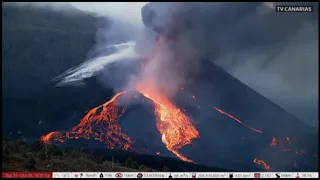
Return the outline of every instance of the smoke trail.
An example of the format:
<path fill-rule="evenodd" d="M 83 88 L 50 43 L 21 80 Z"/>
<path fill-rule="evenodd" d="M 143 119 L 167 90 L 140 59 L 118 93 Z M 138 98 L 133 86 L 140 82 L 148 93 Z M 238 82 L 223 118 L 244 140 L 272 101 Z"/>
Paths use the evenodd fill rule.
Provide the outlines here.
<path fill-rule="evenodd" d="M 84 60 L 85 62 L 76 67 L 72 68 L 55 78 L 54 81 L 57 82 L 57 86 L 72 85 L 83 85 L 83 79 L 99 75 L 98 79 L 109 88 L 118 89 L 124 85 L 115 80 L 116 78 L 124 75 L 129 76 L 134 76 L 128 70 L 118 69 L 114 70 L 114 66 L 107 67 L 110 65 L 122 61 L 123 65 L 129 60 L 135 60 L 140 56 L 135 52 L 136 42 L 142 28 L 140 8 L 146 3 L 124 3 L 120 2 L 98 3 L 88 3 L 84 2 L 82 3 L 70 3 L 75 7 L 90 13 L 96 16 L 98 20 L 97 27 L 97 31 L 95 39 L 96 44 L 87 54 L 87 56 Z M 112 79 L 108 78 L 110 77 L 115 77 Z"/>
<path fill-rule="evenodd" d="M 64 73 L 55 78 L 54 81 L 57 81 L 57 86 L 61 86 L 75 82 L 97 75 L 97 73 L 104 69 L 108 64 L 116 62 L 123 60 L 130 60 L 138 56 L 135 52 L 134 50 L 135 44 L 134 42 L 126 42 L 128 43 L 124 43 L 115 45 L 107 46 L 106 49 L 107 52 L 111 50 L 110 55 L 102 56 L 86 61 L 82 64 L 77 67 L 70 69 Z M 116 52 L 111 52 L 114 51 Z"/>

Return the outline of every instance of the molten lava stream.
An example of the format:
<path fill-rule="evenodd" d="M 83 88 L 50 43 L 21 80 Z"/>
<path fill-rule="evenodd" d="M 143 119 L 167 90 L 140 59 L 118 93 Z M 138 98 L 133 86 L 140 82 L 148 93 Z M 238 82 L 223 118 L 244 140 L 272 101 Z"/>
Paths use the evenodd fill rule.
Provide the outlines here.
<path fill-rule="evenodd" d="M 168 99 L 168 97 L 156 90 L 156 89 L 152 82 L 144 80 L 135 87 L 141 93 L 147 98 L 151 100 L 155 107 L 155 114 L 157 118 L 157 123 L 156 125 L 159 131 L 162 136 L 162 142 L 166 145 L 167 149 L 173 153 L 182 160 L 189 162 L 194 162 L 178 152 L 178 150 L 188 144 L 191 144 L 192 139 L 199 138 L 199 133 L 192 124 L 189 118 L 178 108 Z"/>
<path fill-rule="evenodd" d="M 220 113 L 225 115 L 231 118 L 237 122 L 245 126 L 253 131 L 257 132 L 258 133 L 264 133 L 260 130 L 258 130 L 249 126 L 245 124 L 241 121 L 235 117 L 230 114 L 227 113 L 218 108 L 214 107 L 213 108 Z"/>
<path fill-rule="evenodd" d="M 92 109 L 86 114 L 78 125 L 74 127 L 69 131 L 65 133 L 56 132 L 51 132 L 46 135 L 40 137 L 41 141 L 45 143 L 50 143 L 51 140 L 55 140 L 61 142 L 63 142 L 68 139 L 77 139 L 81 137 L 83 138 L 90 139 L 90 135 L 94 137 L 94 139 L 105 143 L 108 147 L 112 149 L 118 146 L 123 149 L 127 150 L 131 149 L 135 150 L 130 146 L 134 143 L 126 134 L 122 133 L 121 128 L 117 123 L 117 121 L 126 110 L 124 107 L 121 112 L 118 112 L 118 108 L 116 106 L 116 100 L 122 95 L 126 94 L 126 92 L 120 92 L 115 95 L 112 99 L 102 105 L 99 106 Z"/>
<path fill-rule="evenodd" d="M 270 168 L 270 167 L 267 163 L 262 160 L 256 159 L 256 158 L 252 161 L 255 163 L 259 165 L 261 165 L 267 170 L 271 169 Z"/>

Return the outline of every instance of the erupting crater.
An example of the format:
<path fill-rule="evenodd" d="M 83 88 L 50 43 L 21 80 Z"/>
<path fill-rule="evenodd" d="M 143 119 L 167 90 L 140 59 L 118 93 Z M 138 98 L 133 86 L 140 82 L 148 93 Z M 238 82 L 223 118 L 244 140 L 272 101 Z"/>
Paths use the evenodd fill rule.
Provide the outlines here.
<path fill-rule="evenodd" d="M 124 91 L 116 94 L 107 102 L 90 110 L 83 118 L 78 125 L 74 126 L 71 130 L 64 132 L 59 132 L 55 131 L 51 132 L 46 135 L 41 136 L 41 141 L 45 143 L 51 143 L 52 140 L 58 141 L 62 143 L 69 139 L 76 139 L 83 138 L 88 139 L 92 138 L 105 144 L 111 149 L 115 148 L 134 151 L 135 152 L 146 152 L 139 147 L 135 147 L 135 141 L 123 132 L 118 122 L 121 116 L 125 113 L 131 99 L 136 97 L 136 93 L 142 94 L 144 98 L 148 99 L 154 107 L 154 114 L 156 118 L 156 127 L 161 135 L 161 139 L 166 148 L 180 159 L 187 162 L 195 162 L 178 151 L 187 145 L 191 144 L 194 139 L 200 138 L 200 134 L 188 116 L 171 101 L 169 96 L 162 91 L 156 81 L 144 74 L 135 85 L 136 92 L 128 92 Z M 159 36 L 152 52 L 148 57 L 144 58 L 141 64 L 142 72 L 145 72 L 149 62 L 154 59 L 156 54 L 161 53 L 158 47 L 166 41 L 173 43 L 175 42 L 167 39 L 163 36 Z M 270 147 L 274 147 L 278 145 L 282 148 L 284 152 L 293 152 L 292 147 L 284 147 L 286 146 L 290 146 L 292 142 L 288 136 L 283 139 L 273 137 Z M 249 126 L 236 117 L 212 105 L 208 105 L 208 106 L 221 114 L 226 116 L 256 133 L 263 134 L 263 131 Z M 271 166 L 261 159 L 253 158 L 253 163 L 263 167 L 266 170 L 270 170 Z M 308 154 L 303 150 L 295 150 L 296 154 Z M 191 95 L 192 99 L 196 101 L 196 97 Z M 154 154 L 160 155 L 160 152 L 154 152 Z M 297 162 L 294 160 L 294 166 L 297 166 Z M 117 102 L 121 99 L 121 105 Z"/>

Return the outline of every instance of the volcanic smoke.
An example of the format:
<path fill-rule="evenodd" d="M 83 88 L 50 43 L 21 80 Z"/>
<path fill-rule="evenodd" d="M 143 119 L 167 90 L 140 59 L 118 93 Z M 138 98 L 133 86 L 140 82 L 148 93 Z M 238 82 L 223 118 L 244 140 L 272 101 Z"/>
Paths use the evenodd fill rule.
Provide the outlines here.
<path fill-rule="evenodd" d="M 122 91 L 117 93 L 107 102 L 90 110 L 82 119 L 78 125 L 74 126 L 71 130 L 64 132 L 54 131 L 40 137 L 41 141 L 47 144 L 54 140 L 62 143 L 69 139 L 76 139 L 83 138 L 88 139 L 92 138 L 105 144 L 111 149 L 115 148 L 140 152 L 145 151 L 135 146 L 135 142 L 129 136 L 124 133 L 117 122 L 122 115 L 126 112 L 126 108 L 129 104 L 131 98 L 135 97 L 135 93 L 140 93 L 153 104 L 154 110 L 154 114 L 156 118 L 156 127 L 161 135 L 161 139 L 165 146 L 170 151 L 180 159 L 187 162 L 195 162 L 178 151 L 187 145 L 191 144 L 194 139 L 200 138 L 200 134 L 189 117 L 170 100 L 172 92 L 176 93 L 178 88 L 181 88 L 179 83 L 183 82 L 183 77 L 169 76 L 172 78 L 163 78 L 166 74 L 164 68 L 170 67 L 170 61 L 167 56 L 168 52 L 163 52 L 163 47 L 170 50 L 169 46 L 176 42 L 161 35 L 157 39 L 156 43 L 150 54 L 146 55 L 141 62 L 141 74 L 139 78 L 134 79 L 133 84 L 135 91 Z M 263 133 L 263 132 L 244 123 L 239 119 L 232 115 L 216 107 L 212 106 L 212 108 L 221 114 L 227 116 L 240 124 L 257 133 Z M 272 137 L 271 148 L 280 143 L 286 142 L 291 145 L 290 137 L 286 137 L 282 140 Z M 272 168 L 264 160 L 255 158 L 253 160 L 254 164 L 261 165 L 266 170 Z M 69 76 L 78 76 L 77 71 L 67 75 L 67 81 Z M 307 154 L 304 150 L 300 150 L 296 152 Z M 127 56 L 131 54 L 136 54 L 131 52 L 124 55 Z M 110 62 L 107 56 L 105 62 Z M 196 100 L 195 96 L 191 95 L 192 99 Z M 174 86 L 167 86 L 165 82 L 167 83 Z M 120 51 L 121 54 L 128 51 Z M 161 66 L 164 62 L 167 66 Z M 168 79 L 174 79 L 173 83 Z M 158 155 L 161 152 L 153 152 Z M 123 103 L 119 104 L 120 98 Z M 285 152 L 289 151 L 287 147 Z M 171 55 L 169 58 L 175 57 Z M 174 72 L 173 68 L 170 72 Z M 132 48 L 132 46 L 127 47 Z"/>
<path fill-rule="evenodd" d="M 151 101 L 154 106 L 154 113 L 157 119 L 156 126 L 161 136 L 161 141 L 165 144 L 166 148 L 182 160 L 189 162 L 194 162 L 191 160 L 177 151 L 186 145 L 191 144 L 192 140 L 200 137 L 199 133 L 192 123 L 190 118 L 181 110 L 173 104 L 167 94 L 158 83 L 158 80 L 151 76 L 150 77 L 146 68 L 150 68 L 150 62 L 159 57 L 161 46 L 165 45 L 166 37 L 162 36 L 157 38 L 156 44 L 151 53 L 142 64 L 142 76 L 137 82 L 135 86 L 135 90 Z M 80 123 L 69 131 L 63 133 L 55 131 L 41 137 L 41 139 L 44 143 L 48 143 L 52 140 L 63 142 L 68 139 L 76 139 L 80 138 L 90 139 L 91 136 L 96 140 L 105 143 L 109 149 L 117 148 L 139 152 L 137 148 L 133 147 L 134 141 L 127 135 L 122 132 L 121 128 L 117 123 L 117 121 L 126 110 L 126 107 L 120 108 L 117 106 L 117 102 L 120 97 L 127 98 L 127 103 L 133 95 L 124 91 L 118 93 L 110 100 L 102 105 L 101 105 L 90 110 L 83 118 Z M 223 111 L 216 108 L 217 111 L 223 114 L 227 114 L 231 118 L 235 119 L 233 116 L 229 115 Z M 257 132 L 262 133 L 261 131 L 249 127 L 251 129 Z M 246 126 L 247 126 L 237 119 L 238 122 Z M 168 44 L 173 42 L 168 40 Z M 192 96 L 194 100 L 196 98 Z"/>

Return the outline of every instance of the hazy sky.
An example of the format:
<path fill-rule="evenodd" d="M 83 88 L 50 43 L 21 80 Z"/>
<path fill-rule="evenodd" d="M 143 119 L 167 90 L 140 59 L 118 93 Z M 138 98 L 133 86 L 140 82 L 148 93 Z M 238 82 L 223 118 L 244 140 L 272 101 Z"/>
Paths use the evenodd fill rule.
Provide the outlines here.
<path fill-rule="evenodd" d="M 91 12 L 99 15 L 103 15 L 119 19 L 132 24 L 137 25 L 141 25 L 143 24 L 141 20 L 141 9 L 144 5 L 148 3 L 149 2 L 15 2 L 11 3 L 7 2 L 5 4 L 28 5 L 32 5 L 36 7 L 45 8 L 52 8 L 56 10 L 68 10 L 65 8 L 71 5 L 81 10 Z"/>
<path fill-rule="evenodd" d="M 71 4 L 79 9 L 92 12 L 98 13 L 104 15 L 108 15 L 114 17 L 121 17 L 121 19 L 128 21 L 134 24 L 141 24 L 142 26 L 141 15 L 141 7 L 142 7 L 149 2 L 70 2 Z"/>

